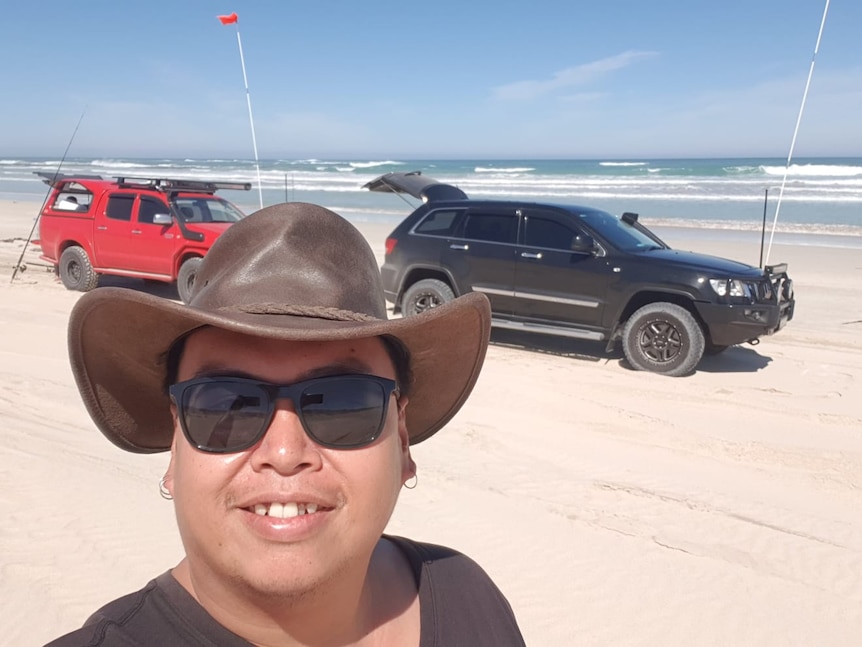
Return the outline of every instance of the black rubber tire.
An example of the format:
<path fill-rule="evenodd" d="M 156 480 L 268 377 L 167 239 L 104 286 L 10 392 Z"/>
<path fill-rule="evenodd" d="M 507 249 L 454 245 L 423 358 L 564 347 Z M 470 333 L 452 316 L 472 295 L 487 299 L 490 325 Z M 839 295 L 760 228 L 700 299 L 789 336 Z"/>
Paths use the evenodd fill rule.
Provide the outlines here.
<path fill-rule="evenodd" d="M 63 284 L 67 289 L 84 292 L 89 291 L 97 287 L 99 278 L 92 265 L 84 249 L 79 246 L 70 246 L 64 250 L 60 257 L 58 268 L 58 273 Z"/>
<path fill-rule="evenodd" d="M 711 356 L 717 355 L 722 353 L 731 346 L 725 345 L 720 345 L 714 344 L 710 342 L 705 342 L 704 355 Z"/>
<path fill-rule="evenodd" d="M 435 279 L 425 279 L 412 284 L 405 292 L 402 300 L 401 311 L 404 317 L 415 315 L 453 300 L 455 296 L 453 290 L 445 282 Z"/>
<path fill-rule="evenodd" d="M 178 274 L 177 285 L 177 289 L 180 299 L 187 305 L 191 299 L 194 284 L 199 267 L 202 261 L 200 257 L 188 258 L 181 266 Z"/>
<path fill-rule="evenodd" d="M 662 374 L 675 377 L 687 375 L 693 372 L 703 355 L 705 346 L 705 338 L 702 328 L 692 314 L 683 307 L 668 302 L 658 302 L 643 306 L 632 315 L 626 323 L 622 336 L 623 348 L 626 358 L 633 368 Z"/>

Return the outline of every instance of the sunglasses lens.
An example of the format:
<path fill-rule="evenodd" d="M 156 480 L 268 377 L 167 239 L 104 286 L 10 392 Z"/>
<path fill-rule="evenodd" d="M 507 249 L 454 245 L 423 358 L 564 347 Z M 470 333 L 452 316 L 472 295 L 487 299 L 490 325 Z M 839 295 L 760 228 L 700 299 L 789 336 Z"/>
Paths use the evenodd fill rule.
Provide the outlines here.
<path fill-rule="evenodd" d="M 341 448 L 362 446 L 373 442 L 378 436 L 383 425 L 388 401 L 388 390 L 378 381 L 367 379 L 361 376 L 347 376 L 321 380 L 303 389 L 298 406 L 305 429 L 314 440 L 322 445 Z"/>
<path fill-rule="evenodd" d="M 255 384 L 230 381 L 213 381 L 191 385 L 184 391 L 182 407 L 184 425 L 191 441 L 199 448 L 207 451 L 220 452 L 240 451 L 254 444 L 265 429 L 269 416 L 269 398 L 265 391 Z"/>
<path fill-rule="evenodd" d="M 316 443 L 333 448 L 356 448 L 375 441 L 382 430 L 390 395 L 396 386 L 392 380 L 364 375 L 348 375 L 319 378 L 283 387 L 260 383 L 240 378 L 203 378 L 186 382 L 171 387 L 181 418 L 182 426 L 190 442 L 202 451 L 217 453 L 237 452 L 251 447 L 263 437 L 275 409 L 274 397 L 291 399 L 306 432 Z"/>

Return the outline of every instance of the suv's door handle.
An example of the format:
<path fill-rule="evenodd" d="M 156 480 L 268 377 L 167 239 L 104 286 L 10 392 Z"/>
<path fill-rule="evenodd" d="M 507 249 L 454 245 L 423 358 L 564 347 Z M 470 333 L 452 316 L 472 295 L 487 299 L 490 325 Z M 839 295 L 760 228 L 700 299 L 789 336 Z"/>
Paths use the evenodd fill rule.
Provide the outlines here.
<path fill-rule="evenodd" d="M 522 258 L 539 259 L 543 258 L 541 253 L 523 252 L 522 251 L 521 255 Z"/>
<path fill-rule="evenodd" d="M 96 229 L 101 231 L 106 230 L 107 230 L 107 226 L 97 226 Z"/>
<path fill-rule="evenodd" d="M 140 234 L 143 232 L 140 230 L 131 230 L 131 233 L 134 234 Z"/>
<path fill-rule="evenodd" d="M 451 245 L 450 243 L 450 249 L 459 250 L 469 250 L 469 245 L 467 244 L 452 243 Z"/>

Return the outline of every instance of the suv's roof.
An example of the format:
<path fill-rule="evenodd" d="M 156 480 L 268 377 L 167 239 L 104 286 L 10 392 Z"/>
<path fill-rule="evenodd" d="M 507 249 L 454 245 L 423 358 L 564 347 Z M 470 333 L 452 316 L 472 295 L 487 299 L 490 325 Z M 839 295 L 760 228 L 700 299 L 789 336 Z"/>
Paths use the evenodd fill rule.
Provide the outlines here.
<path fill-rule="evenodd" d="M 361 187 L 377 192 L 405 193 L 421 200 L 425 203 L 434 203 L 434 206 L 445 206 L 449 203 L 467 202 L 474 207 L 512 205 L 522 206 L 527 205 L 554 208 L 575 214 L 586 213 L 605 213 L 603 210 L 587 206 L 565 203 L 539 202 L 528 200 L 504 200 L 487 198 L 479 199 L 472 199 L 462 190 L 455 186 L 443 183 L 421 174 L 421 170 L 410 172 L 391 172 L 378 177 Z"/>

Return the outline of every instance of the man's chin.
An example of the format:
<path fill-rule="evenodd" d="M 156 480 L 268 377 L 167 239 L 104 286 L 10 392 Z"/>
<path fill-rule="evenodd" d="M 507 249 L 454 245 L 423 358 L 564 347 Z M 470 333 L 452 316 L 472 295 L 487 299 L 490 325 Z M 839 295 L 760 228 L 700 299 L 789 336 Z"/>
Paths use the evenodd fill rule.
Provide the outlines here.
<path fill-rule="evenodd" d="M 265 572 L 247 572 L 234 578 L 229 578 L 228 584 L 244 588 L 244 596 L 257 600 L 258 604 L 263 607 L 270 601 L 276 601 L 280 604 L 305 602 L 311 600 L 320 595 L 322 591 L 326 589 L 326 583 L 336 581 L 338 577 L 334 574 L 316 573 L 299 573 L 294 569 L 265 569 Z"/>

